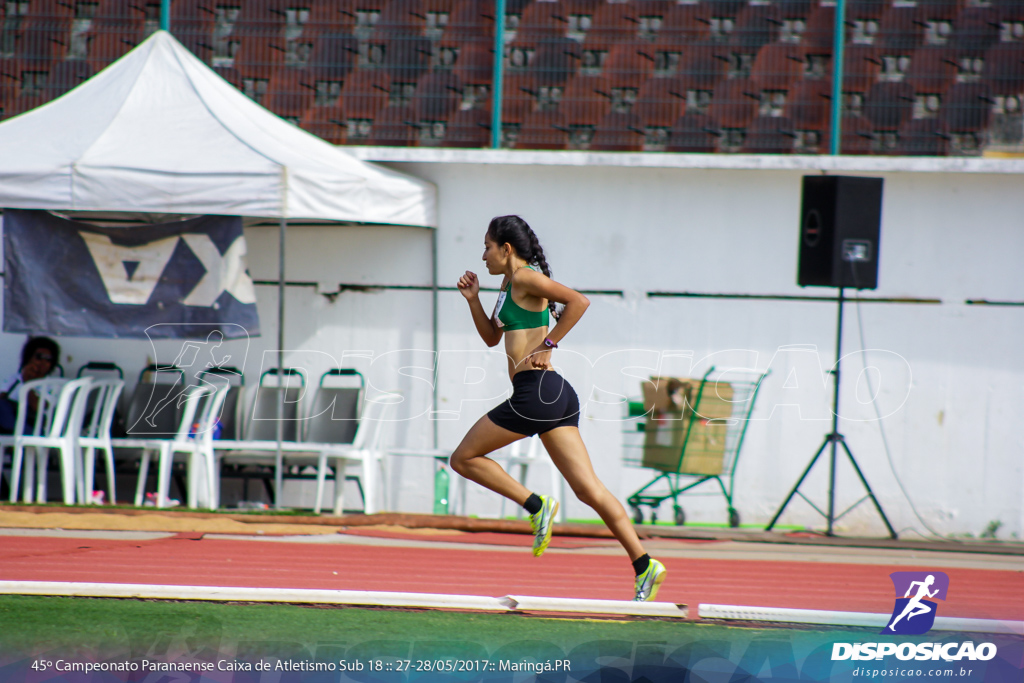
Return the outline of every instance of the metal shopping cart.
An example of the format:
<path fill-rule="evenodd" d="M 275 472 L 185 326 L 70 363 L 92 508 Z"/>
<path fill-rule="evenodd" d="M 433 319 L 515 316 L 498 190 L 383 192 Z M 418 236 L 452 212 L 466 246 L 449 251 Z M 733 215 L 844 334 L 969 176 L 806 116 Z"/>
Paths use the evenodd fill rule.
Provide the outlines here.
<path fill-rule="evenodd" d="M 682 494 L 708 481 L 716 481 L 727 503 L 729 526 L 738 527 L 741 517 L 733 505 L 734 475 L 749 420 L 761 382 L 769 373 L 732 370 L 721 372 L 712 367 L 700 379 L 657 377 L 643 383 L 643 396 L 628 400 L 624 432 L 624 461 L 627 465 L 653 469 L 657 476 L 627 499 L 637 525 L 644 522 L 643 506 L 651 507 L 651 524 L 657 522 L 657 510 L 665 500 L 672 498 L 674 519 L 676 525 L 685 525 L 686 515 L 678 500 Z"/>

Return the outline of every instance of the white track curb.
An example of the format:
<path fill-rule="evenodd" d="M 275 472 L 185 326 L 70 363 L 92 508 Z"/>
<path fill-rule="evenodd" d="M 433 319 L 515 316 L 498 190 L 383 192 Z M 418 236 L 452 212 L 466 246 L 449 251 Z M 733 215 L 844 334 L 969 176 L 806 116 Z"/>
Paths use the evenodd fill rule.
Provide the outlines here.
<path fill-rule="evenodd" d="M 686 607 L 670 603 L 636 603 L 629 601 L 593 600 L 515 596 L 496 597 L 395 592 L 295 589 L 98 583 L 23 581 L 0 581 L 0 594 L 188 600 L 330 604 L 492 611 L 496 612 L 525 611 L 604 614 L 685 618 L 687 613 Z"/>
<path fill-rule="evenodd" d="M 887 625 L 891 616 L 886 614 L 765 607 L 701 604 L 698 607 L 698 615 L 702 618 L 733 620 L 869 627 L 881 629 Z M 968 618 L 936 617 L 932 630 L 972 632 L 973 633 L 1000 633 L 1024 635 L 1024 622 Z"/>

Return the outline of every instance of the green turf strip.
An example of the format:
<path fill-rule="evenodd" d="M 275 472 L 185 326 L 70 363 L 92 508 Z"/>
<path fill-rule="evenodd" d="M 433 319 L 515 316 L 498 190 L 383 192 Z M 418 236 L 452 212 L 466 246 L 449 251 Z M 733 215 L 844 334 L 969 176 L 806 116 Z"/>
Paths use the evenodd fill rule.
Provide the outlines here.
<path fill-rule="evenodd" d="M 671 641 L 724 637 L 730 627 L 688 623 L 677 620 L 605 620 L 528 617 L 523 615 L 449 612 L 436 610 L 404 610 L 256 604 L 231 604 L 185 601 L 19 596 L 0 596 L 0 637 L 0 648 L 7 652 L 61 651 L 73 649 L 140 656 L 173 643 L 216 649 L 243 643 L 292 648 L 350 647 L 371 642 L 410 643 L 440 641 L 469 643 L 490 652 L 518 641 L 542 641 L 569 645 L 610 638 L 634 641 Z"/>

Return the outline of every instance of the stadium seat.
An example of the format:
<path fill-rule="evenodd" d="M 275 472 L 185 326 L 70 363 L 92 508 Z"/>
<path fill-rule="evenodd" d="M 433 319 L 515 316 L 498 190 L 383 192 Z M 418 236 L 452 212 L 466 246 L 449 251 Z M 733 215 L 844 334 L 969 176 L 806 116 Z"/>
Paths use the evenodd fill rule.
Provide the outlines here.
<path fill-rule="evenodd" d="M 673 125 L 669 133 L 666 151 L 682 153 L 714 153 L 717 149 L 719 135 L 717 124 L 709 116 L 688 112 L 678 119 Z"/>
<path fill-rule="evenodd" d="M 842 89 L 844 93 L 855 93 L 864 94 L 872 87 L 877 80 L 881 69 L 882 63 L 877 55 L 874 47 L 869 45 L 848 45 L 844 51 L 844 63 Z"/>
<path fill-rule="evenodd" d="M 309 107 L 300 120 L 300 127 L 332 144 L 339 145 L 346 144 L 348 128 L 346 112 L 342 106 L 338 104 Z"/>
<path fill-rule="evenodd" d="M 584 52 L 601 53 L 607 53 L 615 46 L 619 44 L 638 40 L 639 21 L 636 3 L 609 3 L 601 5 L 592 18 L 591 25 L 585 36 L 582 48 Z"/>
<path fill-rule="evenodd" d="M 800 42 L 806 55 L 812 57 L 820 57 L 831 56 L 833 50 L 834 38 L 835 8 L 831 6 L 818 6 L 808 17 Z"/>
<path fill-rule="evenodd" d="M 1024 4 L 1017 0 L 991 0 L 990 5 L 997 11 L 1000 22 L 1020 22 L 1024 21 Z"/>
<path fill-rule="evenodd" d="M 267 39 L 276 38 L 283 38 L 286 24 L 286 10 L 289 4 L 286 0 L 244 0 L 240 5 L 240 9 L 231 31 L 231 35 L 238 38 L 251 37 Z"/>
<path fill-rule="evenodd" d="M 815 79 L 798 81 L 791 87 L 786 101 L 785 114 L 792 122 L 794 130 L 820 132 L 826 128 L 831 109 L 831 83 L 825 80 Z"/>
<path fill-rule="evenodd" d="M 955 80 L 957 75 L 957 65 L 953 49 L 943 46 L 933 46 L 928 45 L 918 48 L 912 55 L 905 79 L 918 95 L 925 94 L 943 94 Z"/>
<path fill-rule="evenodd" d="M 1016 95 L 1024 93 L 1024 43 L 1000 43 L 993 46 L 986 52 L 982 74 L 982 79 L 991 89 L 994 95 Z"/>
<path fill-rule="evenodd" d="M 412 107 L 415 114 L 415 120 L 424 123 L 446 122 L 462 101 L 462 83 L 455 74 L 450 71 L 436 71 L 425 75 L 418 81 L 412 100 Z"/>
<path fill-rule="evenodd" d="M 704 0 L 704 4 L 708 5 L 710 9 L 710 13 L 713 18 L 728 18 L 735 19 L 748 5 L 748 0 Z"/>
<path fill-rule="evenodd" d="M 998 12 L 992 7 L 967 7 L 959 15 L 953 25 L 953 34 L 950 41 L 958 60 L 967 57 L 982 57 L 991 46 L 999 41 L 1000 33 L 1000 26 Z"/>
<path fill-rule="evenodd" d="M 688 46 L 682 57 L 677 73 L 686 81 L 688 90 L 711 91 L 726 76 L 728 61 L 724 46 L 712 43 L 701 43 Z"/>
<path fill-rule="evenodd" d="M 88 63 L 93 70 L 98 72 L 127 53 L 138 44 L 138 34 L 134 32 L 122 32 L 111 29 L 111 30 L 91 32 L 88 38 Z"/>
<path fill-rule="evenodd" d="M 71 45 L 71 22 L 61 18 L 30 16 L 24 19 L 16 36 L 13 57 L 21 63 L 26 70 L 37 69 L 44 72 L 49 70 L 54 62 L 65 59 Z"/>
<path fill-rule="evenodd" d="M 792 121 L 784 117 L 757 116 L 746 129 L 742 147 L 740 151 L 749 154 L 787 154 L 792 153 L 796 136 Z"/>
<path fill-rule="evenodd" d="M 754 55 L 758 53 L 762 47 L 773 42 L 778 38 L 781 21 L 778 14 L 778 9 L 773 5 L 765 5 L 759 4 L 746 6 L 738 15 L 729 40 L 730 48 L 733 54 Z"/>
<path fill-rule="evenodd" d="M 360 69 L 351 73 L 346 79 L 340 94 L 340 103 L 349 119 L 364 120 L 374 120 L 381 109 L 387 106 L 389 100 L 390 80 L 384 71 L 373 69 Z"/>
<path fill-rule="evenodd" d="M 171 27 L 173 35 L 187 48 L 203 61 L 209 63 L 214 55 L 215 45 L 216 13 L 215 0 L 174 0 L 171 5 Z"/>
<path fill-rule="evenodd" d="M 420 77 L 428 71 L 431 52 L 431 41 L 427 38 L 420 36 L 403 36 L 397 35 L 389 38 L 384 44 L 384 50 L 381 64 L 391 77 L 393 82 L 402 83 L 416 83 Z"/>
<path fill-rule="evenodd" d="M 637 115 L 645 128 L 670 128 L 675 121 L 685 113 L 687 98 L 686 81 L 677 77 L 650 78 L 641 88 L 631 111 Z"/>
<path fill-rule="evenodd" d="M 653 57 L 649 51 L 649 44 L 632 41 L 613 46 L 609 52 L 601 72 L 608 80 L 610 87 L 614 90 L 628 89 L 633 91 L 634 95 L 645 81 L 651 76 L 654 66 Z"/>
<path fill-rule="evenodd" d="M 559 36 L 538 41 L 535 51 L 529 65 L 528 70 L 533 76 L 538 86 L 562 86 L 570 77 L 575 74 L 580 64 L 581 57 L 579 44 L 568 38 Z"/>
<path fill-rule="evenodd" d="M 936 118 L 923 118 L 906 121 L 900 128 L 897 134 L 897 145 L 894 151 L 897 154 L 911 156 L 942 156 L 947 154 L 949 136 L 942 122 Z"/>
<path fill-rule="evenodd" d="M 489 147 L 491 143 L 491 118 L 489 112 L 479 109 L 457 110 L 449 120 L 446 127 L 443 144 L 447 147 L 466 148 L 482 148 Z"/>
<path fill-rule="evenodd" d="M 953 85 L 947 92 L 942 101 L 939 118 L 951 133 L 976 133 L 986 128 L 991 120 L 993 101 L 992 91 L 986 83 L 966 82 Z"/>
<path fill-rule="evenodd" d="M 538 42 L 564 35 L 568 25 L 568 18 L 560 2 L 539 2 L 535 1 L 526 6 L 522 13 L 514 38 L 509 46 L 530 50 L 535 49 Z M 507 9 L 509 14 L 514 14 L 511 9 Z"/>
<path fill-rule="evenodd" d="M 379 112 L 373 123 L 369 144 L 381 146 L 416 146 L 418 139 L 418 130 L 415 125 L 416 115 L 412 108 L 408 106 L 402 107 L 386 107 Z"/>
<path fill-rule="evenodd" d="M 384 7 L 377 20 L 374 27 L 374 34 L 380 38 L 386 40 L 395 36 L 422 36 L 426 27 L 426 12 L 421 0 L 391 0 Z"/>
<path fill-rule="evenodd" d="M 709 113 L 723 129 L 745 129 L 757 115 L 759 107 L 759 94 L 756 83 L 748 78 L 739 78 L 721 81 L 716 87 L 713 94 Z"/>
<path fill-rule="evenodd" d="M 674 46 L 702 42 L 710 39 L 710 7 L 706 2 L 697 4 L 674 4 L 664 17 L 656 39 L 656 46 Z"/>
<path fill-rule="evenodd" d="M 358 62 L 358 42 L 355 37 L 347 33 L 336 33 L 322 32 L 316 38 L 306 63 L 306 68 L 315 82 L 321 82 L 342 83 Z"/>
<path fill-rule="evenodd" d="M 560 109 L 568 126 L 596 126 L 610 110 L 612 102 L 611 88 L 608 79 L 602 76 L 586 75 L 577 75 L 568 84 L 562 96 Z"/>
<path fill-rule="evenodd" d="M 870 121 L 862 116 L 851 115 L 843 117 L 841 123 L 841 140 L 840 153 L 844 155 L 867 155 L 872 153 L 874 141 L 873 127 Z M 822 134 L 819 149 L 821 153 L 829 153 L 831 140 L 831 131 L 826 127 Z"/>
<path fill-rule="evenodd" d="M 494 3 L 487 0 L 460 0 L 454 7 L 439 43 L 440 50 L 451 49 L 457 50 L 465 46 L 471 45 L 484 48 L 490 48 L 493 52 L 494 42 Z"/>
<path fill-rule="evenodd" d="M 568 148 L 569 140 L 568 128 L 563 115 L 559 111 L 553 110 L 535 112 L 529 115 L 520 127 L 515 145 L 515 149 L 564 150 Z"/>
<path fill-rule="evenodd" d="M 916 7 L 900 5 L 889 7 L 880 19 L 878 34 L 874 43 L 880 55 L 908 55 L 918 48 L 924 41 L 924 29 L 918 20 Z"/>
<path fill-rule="evenodd" d="M 355 30 L 357 18 L 356 12 L 357 0 L 311 0 L 309 17 L 304 24 L 300 39 L 304 41 L 316 41 L 322 34 L 350 34 Z"/>
<path fill-rule="evenodd" d="M 593 151 L 606 151 L 637 152 L 642 150 L 645 140 L 643 124 L 639 117 L 632 113 L 610 112 L 597 124 L 589 149 Z"/>
<path fill-rule="evenodd" d="M 286 53 L 285 41 L 283 37 L 272 37 L 257 35 L 241 35 L 238 40 L 238 47 L 234 60 L 234 66 L 244 79 L 250 79 L 269 80 L 274 70 L 283 65 Z"/>
<path fill-rule="evenodd" d="M 524 73 L 514 74 L 510 73 L 504 77 L 502 85 L 502 122 L 510 124 L 519 125 L 534 109 L 537 99 L 537 84 L 532 74 Z"/>
<path fill-rule="evenodd" d="M 282 67 L 275 71 L 269 80 L 266 93 L 263 100 L 263 106 L 281 117 L 298 123 L 300 118 L 313 103 L 315 95 L 315 85 L 310 73 L 303 69 L 296 67 Z"/>
<path fill-rule="evenodd" d="M 804 64 L 802 52 L 798 46 L 786 43 L 775 43 L 763 46 L 754 60 L 751 71 L 751 77 L 756 84 L 759 91 L 788 91 L 793 83 L 802 77 Z"/>
<path fill-rule="evenodd" d="M 917 17 L 920 22 L 939 21 L 952 22 L 960 12 L 962 7 L 966 4 L 965 0 L 916 0 Z"/>
<path fill-rule="evenodd" d="M 915 92 L 912 86 L 905 82 L 880 82 L 871 87 L 867 95 L 864 107 L 864 115 L 871 123 L 875 131 L 892 132 L 897 131 L 912 114 L 915 96 Z"/>

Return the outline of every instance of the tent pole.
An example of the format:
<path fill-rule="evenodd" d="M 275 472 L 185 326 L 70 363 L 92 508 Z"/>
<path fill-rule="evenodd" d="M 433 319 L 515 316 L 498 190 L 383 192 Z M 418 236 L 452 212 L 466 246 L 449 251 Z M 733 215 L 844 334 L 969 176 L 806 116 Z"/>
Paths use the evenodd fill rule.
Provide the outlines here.
<path fill-rule="evenodd" d="M 161 0 L 160 5 L 160 19 L 159 26 L 160 30 L 169 31 L 170 29 L 170 0 Z"/>
<path fill-rule="evenodd" d="M 280 509 L 283 491 L 283 461 L 282 452 L 284 409 L 286 390 L 283 371 L 284 367 L 285 321 L 285 244 L 287 220 L 282 217 L 279 224 L 279 271 L 278 294 L 278 338 L 277 343 L 278 349 L 277 370 L 279 392 L 277 410 L 277 427 L 276 432 L 277 444 L 275 458 L 275 488 L 274 505 L 275 509 Z"/>
<path fill-rule="evenodd" d="M 438 448 L 438 425 L 437 416 L 439 387 L 438 389 L 439 367 L 438 322 L 438 259 L 437 228 L 432 228 L 431 232 L 432 252 L 432 342 L 434 357 L 434 371 L 432 397 L 433 414 L 432 425 L 433 448 Z"/>

